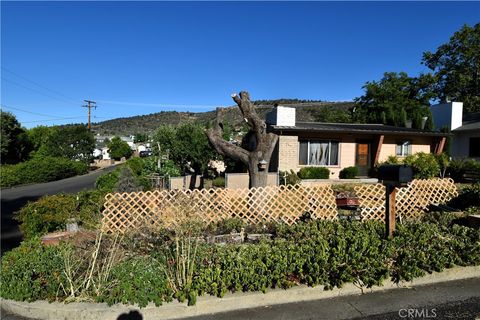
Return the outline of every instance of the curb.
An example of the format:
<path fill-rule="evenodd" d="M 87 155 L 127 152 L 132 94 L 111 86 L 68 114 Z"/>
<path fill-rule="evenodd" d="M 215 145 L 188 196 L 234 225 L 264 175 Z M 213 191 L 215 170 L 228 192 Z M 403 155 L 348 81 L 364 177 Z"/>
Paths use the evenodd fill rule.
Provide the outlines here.
<path fill-rule="evenodd" d="M 176 301 L 157 307 L 152 304 L 140 309 L 137 307 L 118 304 L 110 307 L 104 303 L 74 303 L 66 304 L 59 302 L 36 301 L 31 303 L 0 299 L 2 309 L 9 313 L 28 318 L 36 319 L 51 320 L 63 319 L 68 320 L 92 320 L 96 319 L 115 320 L 122 314 L 127 314 L 133 310 L 139 311 L 144 320 L 155 319 L 176 319 L 244 309 L 270 305 L 325 299 L 337 297 L 405 288 L 471 278 L 480 278 L 480 266 L 472 266 L 468 267 L 455 267 L 439 273 L 435 272 L 416 279 L 410 282 L 403 282 L 396 284 L 389 280 L 384 282 L 383 286 L 378 286 L 363 290 L 351 283 L 346 284 L 341 288 L 336 288 L 324 292 L 323 286 L 313 287 L 308 287 L 304 285 L 287 289 L 272 289 L 265 294 L 257 292 L 237 293 L 228 293 L 222 298 L 207 296 L 198 297 L 196 306 L 190 306 Z"/>

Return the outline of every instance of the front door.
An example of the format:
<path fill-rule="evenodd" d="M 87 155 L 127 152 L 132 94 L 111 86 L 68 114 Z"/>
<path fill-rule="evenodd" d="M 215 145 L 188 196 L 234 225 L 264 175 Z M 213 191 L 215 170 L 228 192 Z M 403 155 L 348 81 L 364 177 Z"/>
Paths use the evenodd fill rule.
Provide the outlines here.
<path fill-rule="evenodd" d="M 357 142 L 356 149 L 356 165 L 358 168 L 359 172 L 359 176 L 368 176 L 369 170 L 371 166 L 371 155 L 370 157 L 371 143 L 369 142 Z"/>

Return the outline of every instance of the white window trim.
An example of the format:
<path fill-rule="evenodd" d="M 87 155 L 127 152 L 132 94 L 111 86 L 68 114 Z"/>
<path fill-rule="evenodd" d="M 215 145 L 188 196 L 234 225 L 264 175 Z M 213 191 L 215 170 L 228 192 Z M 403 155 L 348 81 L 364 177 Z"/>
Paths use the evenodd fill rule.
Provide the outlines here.
<path fill-rule="evenodd" d="M 405 157 L 412 154 L 411 150 L 412 144 L 412 142 L 410 141 L 402 141 L 404 142 L 398 143 L 396 145 L 396 156 L 401 157 Z M 400 146 L 400 154 L 397 153 L 397 147 Z M 409 151 L 410 148 L 410 153 Z"/>

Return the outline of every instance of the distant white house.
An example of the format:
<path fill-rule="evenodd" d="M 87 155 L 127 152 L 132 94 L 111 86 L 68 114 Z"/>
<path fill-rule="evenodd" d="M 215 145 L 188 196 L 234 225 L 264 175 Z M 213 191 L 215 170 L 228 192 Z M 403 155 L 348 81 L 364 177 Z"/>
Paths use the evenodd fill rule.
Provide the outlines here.
<path fill-rule="evenodd" d="M 445 127 L 451 130 L 452 135 L 451 148 L 450 153 L 453 158 L 473 158 L 480 159 L 480 112 L 472 113 L 463 113 L 463 102 L 448 102 L 431 106 L 431 109 L 436 129 L 440 129 Z"/>

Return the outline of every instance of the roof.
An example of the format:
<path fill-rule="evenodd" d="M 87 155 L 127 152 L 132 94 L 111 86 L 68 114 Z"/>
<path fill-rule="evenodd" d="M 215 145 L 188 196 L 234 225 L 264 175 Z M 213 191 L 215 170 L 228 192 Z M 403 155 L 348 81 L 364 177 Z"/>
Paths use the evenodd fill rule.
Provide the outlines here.
<path fill-rule="evenodd" d="M 304 131 L 327 132 L 354 133 L 377 134 L 397 134 L 410 135 L 433 136 L 447 136 L 448 134 L 437 131 L 428 131 L 409 128 L 391 126 L 380 124 L 366 124 L 334 123 L 308 122 L 296 122 L 296 126 L 270 126 L 274 131 L 293 132 Z"/>
<path fill-rule="evenodd" d="M 463 115 L 463 122 L 462 120 L 463 125 L 453 130 L 451 130 L 455 132 L 462 131 L 467 131 L 480 130 L 480 112 L 475 112 L 477 113 L 468 113 Z"/>

